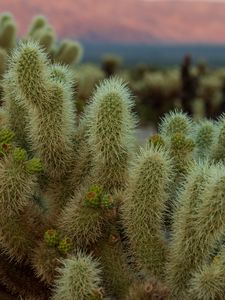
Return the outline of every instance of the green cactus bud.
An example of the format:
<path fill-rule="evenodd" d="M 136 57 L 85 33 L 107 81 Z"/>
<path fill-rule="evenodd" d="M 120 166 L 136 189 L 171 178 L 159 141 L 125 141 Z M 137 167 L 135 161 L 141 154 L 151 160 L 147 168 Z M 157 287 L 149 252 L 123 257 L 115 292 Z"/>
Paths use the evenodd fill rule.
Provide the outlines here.
<path fill-rule="evenodd" d="M 85 300 L 91 300 L 98 289 L 101 281 L 100 276 L 100 272 L 98 263 L 89 256 L 85 256 L 79 252 L 76 257 L 71 257 L 62 261 L 62 267 L 58 269 L 60 276 L 55 283 L 55 292 L 51 300 L 59 300 L 63 299 L 68 300 L 74 299 Z"/>
<path fill-rule="evenodd" d="M 87 193 L 85 197 L 85 205 L 91 207 L 98 208 L 100 205 L 100 200 L 96 193 L 97 192 L 91 191 Z"/>
<path fill-rule="evenodd" d="M 27 153 L 26 150 L 25 150 L 21 148 L 15 148 L 12 154 L 15 161 L 18 162 L 22 162 L 26 161 L 27 157 Z"/>
<path fill-rule="evenodd" d="M 26 162 L 26 167 L 29 173 L 33 174 L 39 172 L 41 172 L 43 170 L 43 166 L 40 160 L 41 159 L 35 158 L 32 159 Z"/>
<path fill-rule="evenodd" d="M 61 254 L 65 255 L 69 253 L 72 249 L 72 244 L 71 240 L 67 237 L 61 240 L 60 241 L 58 246 L 58 250 L 59 250 Z"/>
<path fill-rule="evenodd" d="M 103 195 L 101 199 L 101 206 L 102 208 L 109 209 L 113 208 L 114 204 L 114 203 L 113 199 L 111 195 Z"/>
<path fill-rule="evenodd" d="M 51 229 L 49 230 L 47 230 L 44 234 L 44 239 L 46 243 L 49 247 L 54 247 L 58 245 L 60 241 L 59 234 L 57 231 L 58 230 Z"/>
<path fill-rule="evenodd" d="M 2 128 L 4 129 L 0 129 L 0 143 L 5 143 L 7 144 L 12 142 L 14 138 L 15 135 L 13 131 L 9 130 L 10 129 Z"/>
<path fill-rule="evenodd" d="M 94 185 L 92 186 L 91 186 L 89 190 L 85 196 L 84 202 L 86 206 L 87 206 L 91 207 L 96 208 L 100 207 L 101 203 L 102 192 L 102 188 L 100 186 Z"/>

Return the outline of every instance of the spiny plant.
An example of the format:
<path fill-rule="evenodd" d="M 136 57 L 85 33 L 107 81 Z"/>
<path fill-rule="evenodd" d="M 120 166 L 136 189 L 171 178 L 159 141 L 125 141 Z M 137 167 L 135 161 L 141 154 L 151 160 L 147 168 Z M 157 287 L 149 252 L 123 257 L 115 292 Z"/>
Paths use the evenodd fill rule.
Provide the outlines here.
<path fill-rule="evenodd" d="M 17 29 L 15 21 L 12 15 L 8 13 L 2 13 L 0 17 L 0 47 L 6 50 L 6 51 L 10 51 L 16 44 L 16 33 Z"/>
<path fill-rule="evenodd" d="M 29 29 L 27 35 L 28 38 L 32 38 L 35 42 L 36 41 L 49 53 L 52 51 L 55 43 L 56 35 L 52 26 L 49 25 L 48 21 L 44 16 L 40 15 L 38 16 L 37 16 L 33 19 Z"/>
<path fill-rule="evenodd" d="M 69 39 L 65 39 L 60 42 L 58 42 L 56 33 L 54 27 L 51 25 L 46 17 L 42 15 L 38 15 L 34 17 L 28 29 L 26 34 L 21 38 L 17 38 L 17 25 L 13 15 L 10 13 L 2 13 L 0 16 L 0 80 L 3 75 L 6 69 L 7 60 L 7 56 L 17 44 L 17 40 L 32 40 L 38 43 L 42 48 L 48 55 L 48 57 L 52 62 L 56 62 L 67 65 L 74 65 L 80 62 L 83 54 L 83 49 L 81 45 L 78 41 L 74 41 Z"/>
<path fill-rule="evenodd" d="M 201 120 L 201 121 L 197 123 L 194 129 L 194 138 L 196 142 L 195 153 L 196 159 L 203 159 L 208 156 L 213 146 L 215 135 L 215 127 L 213 121 L 207 120 Z"/>
<path fill-rule="evenodd" d="M 60 44 L 55 54 L 55 60 L 62 63 L 69 65 L 78 64 L 81 59 L 83 54 L 83 50 L 80 43 L 77 42 L 69 39 L 64 39 Z"/>
<path fill-rule="evenodd" d="M 163 299 L 206 300 L 225 298 L 224 266 L 225 196 L 225 172 L 223 151 L 217 151 L 218 144 L 223 148 L 223 118 L 217 124 L 207 121 L 197 124 L 184 113 L 177 111 L 167 114 L 162 120 L 158 134 L 151 137 L 141 149 L 135 142 L 136 117 L 133 112 L 134 100 L 127 86 L 121 79 L 114 77 L 101 82 L 96 88 L 82 116 L 78 120 L 73 101 L 73 78 L 69 68 L 50 62 L 46 53 L 36 41 L 28 40 L 20 42 L 12 54 L 3 79 L 4 103 L 1 112 L 0 127 L 0 281 L 10 293 L 25 299 L 77 300 L 81 299 L 90 300 L 110 299 L 127 300 Z M 40 18 L 30 31 L 43 26 L 44 20 Z"/>
<path fill-rule="evenodd" d="M 77 253 L 77 258 L 68 258 L 64 260 L 62 265 L 58 271 L 60 276 L 56 281 L 56 287 L 55 294 L 52 299 L 55 300 L 59 300 L 63 298 L 67 300 L 74 299 L 79 299 L 83 300 L 88 299 L 101 299 L 102 297 L 100 286 L 101 281 L 100 276 L 100 271 L 98 263 L 93 261 L 91 257 Z"/>
<path fill-rule="evenodd" d="M 130 186 L 127 191 L 127 199 L 125 199 L 122 207 L 123 215 L 123 219 L 127 234 L 130 238 L 131 247 L 142 269 L 146 269 L 153 275 L 157 275 L 159 278 L 164 276 L 164 271 L 167 248 L 165 239 L 162 232 L 162 227 L 163 215 L 165 208 L 167 197 L 166 188 L 169 183 L 169 179 L 171 175 L 171 163 L 167 153 L 159 148 L 150 147 L 142 151 L 142 152 L 138 157 L 131 172 Z"/>

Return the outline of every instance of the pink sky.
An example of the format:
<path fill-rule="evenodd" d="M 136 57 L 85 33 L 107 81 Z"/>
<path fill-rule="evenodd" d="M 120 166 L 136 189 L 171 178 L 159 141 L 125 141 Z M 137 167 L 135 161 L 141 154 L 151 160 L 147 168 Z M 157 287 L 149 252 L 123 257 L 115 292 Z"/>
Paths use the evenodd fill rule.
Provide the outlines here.
<path fill-rule="evenodd" d="M 146 43 L 155 42 L 186 42 L 225 43 L 225 0 L 65 0 L 61 1 L 53 0 L 0 0 L 0 11 L 12 11 L 16 17 L 20 34 L 25 32 L 28 25 L 32 17 L 36 14 L 42 13 L 46 15 L 51 23 L 54 25 L 59 36 L 75 37 L 83 39 L 110 41 Z"/>

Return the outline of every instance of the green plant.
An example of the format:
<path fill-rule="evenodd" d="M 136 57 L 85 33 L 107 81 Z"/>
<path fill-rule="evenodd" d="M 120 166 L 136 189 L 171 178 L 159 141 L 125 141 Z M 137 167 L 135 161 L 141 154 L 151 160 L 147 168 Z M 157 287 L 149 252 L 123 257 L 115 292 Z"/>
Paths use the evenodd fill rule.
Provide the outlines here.
<path fill-rule="evenodd" d="M 0 47 L 4 48 L 6 51 L 10 51 L 16 44 L 16 31 L 17 29 L 16 24 L 12 15 L 8 13 L 2 13 L 0 17 Z"/>
<path fill-rule="evenodd" d="M 83 50 L 81 44 L 72 40 L 66 39 L 61 42 L 61 43 L 55 54 L 55 60 L 58 62 L 71 65 L 73 64 L 77 64 L 81 59 L 83 52 Z"/>
<path fill-rule="evenodd" d="M 133 111 L 133 98 L 126 84 L 117 77 L 106 79 L 97 86 L 81 118 L 77 118 L 72 95 L 74 78 L 68 67 L 50 63 L 45 53 L 35 41 L 22 41 L 13 52 L 3 81 L 4 101 L 1 114 L 7 120 L 1 123 L 0 136 L 0 281 L 11 293 L 26 299 L 63 299 L 69 300 L 130 299 L 172 299 L 197 300 L 225 299 L 224 275 L 225 185 L 225 168 L 223 164 L 223 118 L 216 124 L 206 121 L 198 125 L 182 112 L 175 111 L 165 116 L 161 123 L 159 133 L 149 139 L 146 146 L 137 151 L 134 132 L 136 121 Z M 19 123 L 14 122 L 18 110 Z M 211 148 L 214 138 L 216 142 Z"/>

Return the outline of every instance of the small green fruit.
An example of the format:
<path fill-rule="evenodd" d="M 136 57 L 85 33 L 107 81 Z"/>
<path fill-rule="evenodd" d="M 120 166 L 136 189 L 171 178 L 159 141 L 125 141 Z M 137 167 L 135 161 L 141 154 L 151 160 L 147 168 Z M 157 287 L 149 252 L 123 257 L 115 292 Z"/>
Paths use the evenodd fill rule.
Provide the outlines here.
<path fill-rule="evenodd" d="M 26 160 L 27 158 L 27 154 L 26 150 L 25 150 L 21 148 L 15 148 L 15 150 L 13 152 L 13 157 L 16 162 L 22 162 Z"/>
<path fill-rule="evenodd" d="M 60 240 L 59 237 L 59 235 L 57 231 L 53 229 L 49 229 L 51 230 L 47 230 L 44 235 L 44 239 L 48 246 L 50 247 L 54 247 L 58 245 Z"/>
<path fill-rule="evenodd" d="M 59 250 L 61 254 L 65 255 L 72 250 L 72 243 L 70 239 L 66 237 L 67 238 L 65 238 L 59 242 L 58 249 Z"/>
<path fill-rule="evenodd" d="M 43 170 L 43 167 L 41 162 L 40 159 L 36 158 L 34 158 L 32 159 L 28 161 L 27 161 L 26 165 L 27 169 L 29 172 L 30 173 L 34 173 L 39 172 Z"/>
<path fill-rule="evenodd" d="M 109 209 L 113 208 L 114 205 L 112 196 L 110 195 L 103 195 L 103 197 L 101 199 L 101 207 L 104 208 Z"/>
<path fill-rule="evenodd" d="M 101 205 L 102 188 L 100 186 L 94 185 L 92 186 L 91 186 L 88 192 L 85 197 L 84 201 L 86 206 L 95 208 L 99 208 Z"/>
<path fill-rule="evenodd" d="M 14 132 L 8 129 L 4 129 L 6 128 L 0 130 L 0 143 L 7 143 L 5 144 L 11 143 L 15 135 Z"/>

